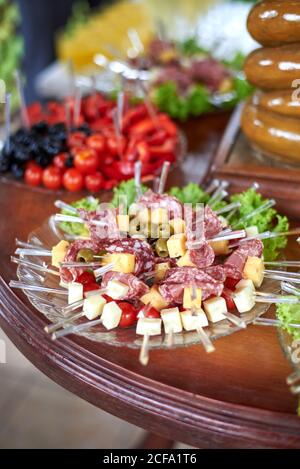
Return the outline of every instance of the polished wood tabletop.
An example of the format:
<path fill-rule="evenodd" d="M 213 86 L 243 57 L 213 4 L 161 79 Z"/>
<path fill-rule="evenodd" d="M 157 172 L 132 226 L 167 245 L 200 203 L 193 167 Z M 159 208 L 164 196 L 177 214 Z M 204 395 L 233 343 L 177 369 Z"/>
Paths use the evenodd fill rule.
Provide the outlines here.
<path fill-rule="evenodd" d="M 300 420 L 296 415 L 297 399 L 291 395 L 286 384 L 286 378 L 291 372 L 291 367 L 280 348 L 276 329 L 251 325 L 245 330 L 218 340 L 214 354 L 206 354 L 201 345 L 167 350 L 151 350 L 149 366 L 143 367 L 138 360 L 138 350 L 114 347 L 73 336 L 54 342 L 44 333 L 43 328 L 47 320 L 31 306 L 22 292 L 11 290 L 7 284 L 11 278 L 16 278 L 16 268 L 9 260 L 15 249 L 14 238 L 26 239 L 31 231 L 41 225 L 46 218 L 54 212 L 53 203 L 57 195 L 42 189 L 33 190 L 22 185 L 2 181 L 0 185 L 0 211 L 1 215 L 0 234 L 0 325 L 8 336 L 30 361 L 52 379 L 72 392 L 102 409 L 152 432 L 202 448 L 269 448 L 300 448 Z M 228 114 L 218 114 L 190 122 L 184 127 L 189 139 L 189 156 L 184 164 L 184 171 L 176 169 L 170 179 L 170 183 L 185 182 L 190 176 L 194 181 L 204 175 L 228 120 Z M 68 201 L 76 199 L 78 195 L 62 193 L 58 196 Z M 290 256 L 294 248 L 290 248 Z"/>

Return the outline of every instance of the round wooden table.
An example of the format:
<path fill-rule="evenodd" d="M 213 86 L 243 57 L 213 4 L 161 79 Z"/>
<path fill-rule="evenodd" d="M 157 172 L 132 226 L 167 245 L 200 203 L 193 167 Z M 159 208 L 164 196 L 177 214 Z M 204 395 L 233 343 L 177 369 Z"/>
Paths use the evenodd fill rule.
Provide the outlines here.
<path fill-rule="evenodd" d="M 283 354 L 274 328 L 251 326 L 245 330 L 217 341 L 215 353 L 207 355 L 201 345 L 171 350 L 156 350 L 151 352 L 149 366 L 143 367 L 138 360 L 138 351 L 95 343 L 73 335 L 53 343 L 43 329 L 46 319 L 30 305 L 21 291 L 12 291 L 7 285 L 10 279 L 15 278 L 15 265 L 10 263 L 10 257 L 15 249 L 14 238 L 26 239 L 30 231 L 39 226 L 54 211 L 53 202 L 58 196 L 41 189 L 33 190 L 20 185 L 2 182 L 0 186 L 0 211 L 1 215 L 0 234 L 0 326 L 22 353 L 37 367 L 49 377 L 70 391 L 102 409 L 158 435 L 202 448 L 300 448 L 300 420 L 296 415 L 297 399 L 290 394 L 285 380 L 292 370 Z M 184 163 L 195 181 L 197 174 L 200 160 L 208 162 L 217 145 L 228 119 L 227 115 L 220 114 L 189 124 L 186 129 L 190 138 L 190 151 L 195 153 Z M 177 170 L 172 177 L 172 183 L 184 182 L 187 177 Z M 67 201 L 74 200 L 78 195 L 62 194 Z"/>

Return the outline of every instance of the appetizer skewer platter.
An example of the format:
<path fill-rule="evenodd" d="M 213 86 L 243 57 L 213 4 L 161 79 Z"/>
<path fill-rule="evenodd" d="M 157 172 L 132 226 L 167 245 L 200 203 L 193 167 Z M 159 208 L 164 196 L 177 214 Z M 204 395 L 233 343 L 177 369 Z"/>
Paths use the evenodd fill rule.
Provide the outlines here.
<path fill-rule="evenodd" d="M 287 236 L 300 234 L 300 229 L 290 230 L 286 218 L 279 215 L 273 207 L 275 201 L 264 201 L 254 186 L 244 193 L 228 197 L 226 181 L 214 181 L 204 190 L 192 184 L 182 188 L 173 188 L 166 194 L 165 187 L 169 164 L 165 163 L 155 191 L 146 187 L 140 183 L 141 166 L 135 165 L 135 179 L 122 184 L 115 190 L 111 205 L 89 197 L 70 206 L 59 200 L 56 204 L 62 211 L 54 215 L 40 228 L 31 234 L 28 241 L 16 240 L 17 248 L 12 261 L 18 264 L 18 281 L 11 281 L 11 287 L 22 289 L 36 308 L 46 315 L 52 323 L 46 326 L 45 333 L 51 333 L 54 340 L 70 334 L 81 334 L 90 339 L 115 345 L 141 348 L 140 362 L 147 365 L 150 348 L 202 344 L 207 352 L 212 352 L 215 347 L 212 340 L 243 329 L 265 313 L 271 304 L 296 307 L 300 302 L 297 287 L 300 282 L 299 274 L 287 269 L 298 267 L 300 262 L 276 261 L 275 257 L 286 243 Z M 256 208 L 250 205 L 256 200 Z"/>

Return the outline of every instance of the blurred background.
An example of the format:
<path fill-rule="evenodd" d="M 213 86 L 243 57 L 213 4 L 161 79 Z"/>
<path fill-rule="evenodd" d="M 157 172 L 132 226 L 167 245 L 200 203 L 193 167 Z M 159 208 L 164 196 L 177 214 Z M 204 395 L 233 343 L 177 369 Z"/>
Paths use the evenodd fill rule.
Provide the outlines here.
<path fill-rule="evenodd" d="M 147 0 L 143 1 L 73 0 L 0 0 L 0 78 L 5 81 L 8 90 L 13 92 L 13 106 L 18 106 L 14 85 L 14 71 L 21 68 L 25 79 L 25 96 L 27 105 L 39 98 L 46 99 L 65 96 L 70 92 L 70 75 L 79 80 L 87 76 L 92 77 L 100 69 L 95 63 L 95 55 L 102 54 L 111 59 L 134 59 L 135 46 L 146 48 L 148 43 L 157 36 L 179 41 L 187 50 L 208 51 L 213 57 L 241 70 L 243 59 L 256 45 L 246 31 L 246 18 L 253 1 L 199 0 Z M 0 368 L 1 389 L 0 394 L 0 412 L 2 423 L 0 431 L 0 448 L 40 448 L 44 447 L 87 448 L 125 448 L 136 445 L 143 437 L 143 431 L 97 409 L 61 388 L 40 373 L 22 356 L 0 331 L 7 344 L 7 363 Z M 103 70 L 99 86 L 105 90 L 112 88 L 111 77 L 107 70 Z M 129 30 L 137 32 L 138 36 L 130 37 Z"/>

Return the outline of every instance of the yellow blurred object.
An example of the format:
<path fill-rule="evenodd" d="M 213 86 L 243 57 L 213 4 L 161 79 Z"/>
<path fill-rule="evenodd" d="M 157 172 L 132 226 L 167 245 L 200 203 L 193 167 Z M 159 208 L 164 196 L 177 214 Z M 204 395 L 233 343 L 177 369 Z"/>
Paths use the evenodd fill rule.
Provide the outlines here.
<path fill-rule="evenodd" d="M 123 0 L 92 15 L 85 25 L 78 27 L 71 37 L 66 34 L 60 35 L 57 41 L 57 51 L 58 59 L 65 62 L 72 60 L 75 69 L 80 70 L 87 69 L 92 67 L 95 54 L 102 54 L 111 59 L 117 56 L 112 54 L 114 50 L 118 51 L 126 57 L 128 51 L 132 46 L 127 34 L 130 28 L 136 30 L 144 46 L 147 47 L 154 34 L 154 28 L 151 16 L 146 5 L 142 2 L 134 2 Z"/>

